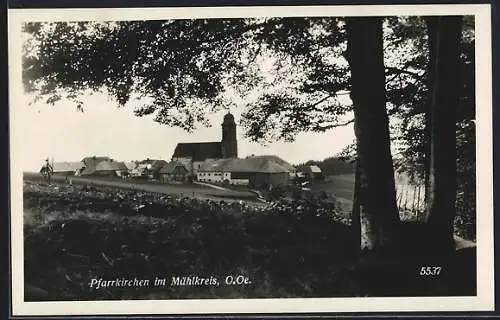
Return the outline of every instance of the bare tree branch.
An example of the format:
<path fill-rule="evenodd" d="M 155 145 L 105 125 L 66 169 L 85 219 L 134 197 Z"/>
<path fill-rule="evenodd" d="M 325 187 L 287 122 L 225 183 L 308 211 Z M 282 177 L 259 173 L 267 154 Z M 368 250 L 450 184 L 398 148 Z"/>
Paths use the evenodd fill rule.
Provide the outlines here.
<path fill-rule="evenodd" d="M 330 98 L 334 97 L 337 95 L 334 93 L 332 94 L 330 94 L 324 97 L 319 100 L 308 106 L 310 108 L 312 108 L 322 103 Z"/>
<path fill-rule="evenodd" d="M 258 47 L 258 48 L 251 59 L 249 61 L 248 65 L 252 64 L 256 59 L 260 53 L 262 49 L 262 45 L 261 43 Z"/>
<path fill-rule="evenodd" d="M 337 127 L 346 126 L 352 123 L 354 123 L 354 119 L 351 119 L 351 120 L 341 123 L 334 125 L 334 127 Z"/>
<path fill-rule="evenodd" d="M 354 119 L 352 119 L 350 120 L 345 122 L 329 125 L 323 127 L 319 126 L 318 128 L 323 129 L 321 130 L 326 130 L 339 127 L 343 127 L 348 125 L 352 123 L 354 123 Z"/>

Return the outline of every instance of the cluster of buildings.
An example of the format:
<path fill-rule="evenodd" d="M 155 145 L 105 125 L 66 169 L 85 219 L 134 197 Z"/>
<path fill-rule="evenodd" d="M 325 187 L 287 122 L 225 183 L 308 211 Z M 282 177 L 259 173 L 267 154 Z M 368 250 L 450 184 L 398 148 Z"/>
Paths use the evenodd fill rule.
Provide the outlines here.
<path fill-rule="evenodd" d="M 312 177 L 320 168 L 303 168 L 299 170 L 279 157 L 274 155 L 251 156 L 243 158 L 238 158 L 238 146 L 234 116 L 228 112 L 224 117 L 222 125 L 222 141 L 212 142 L 178 143 L 170 161 L 149 159 L 141 161 L 127 162 L 116 161 L 108 157 L 87 157 L 78 162 L 52 163 L 53 174 L 71 174 L 85 176 L 117 176 L 125 178 L 145 178 L 154 179 L 164 182 L 176 181 L 183 182 L 191 179 L 207 183 L 239 185 L 249 185 L 256 188 L 263 187 L 286 185 L 295 177 L 306 177 L 309 173 Z"/>
<path fill-rule="evenodd" d="M 124 162 L 118 161 L 106 156 L 92 156 L 90 157 L 86 157 L 77 162 L 55 162 L 49 163 L 51 170 L 54 175 L 62 175 L 66 176 L 70 175 L 79 176 L 103 176 L 132 177 L 148 177 L 152 178 L 156 177 L 159 172 L 167 162 L 163 160 L 152 160 L 148 159 L 141 161 Z"/>

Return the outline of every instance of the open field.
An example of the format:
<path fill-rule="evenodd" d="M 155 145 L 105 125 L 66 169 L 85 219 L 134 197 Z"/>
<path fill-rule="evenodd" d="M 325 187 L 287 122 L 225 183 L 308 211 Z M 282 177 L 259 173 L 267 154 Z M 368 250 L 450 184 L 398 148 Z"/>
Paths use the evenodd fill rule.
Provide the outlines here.
<path fill-rule="evenodd" d="M 415 185 L 409 182 L 408 178 L 403 175 L 397 175 L 395 179 L 397 198 L 397 203 L 400 214 L 400 218 L 404 221 L 420 221 L 425 208 L 424 195 L 425 190 L 423 185 Z M 344 211 L 352 211 L 352 202 L 354 190 L 354 174 L 341 174 L 326 177 L 325 181 L 319 181 L 311 185 L 314 192 L 325 192 L 335 197 L 338 203 L 338 207 Z M 465 239 L 475 241 L 475 223 L 466 217 L 457 214 L 454 223 L 455 235 Z"/>
<path fill-rule="evenodd" d="M 131 180 L 124 180 L 117 178 L 91 177 L 71 176 L 67 178 L 74 184 L 85 185 L 90 185 L 119 188 L 173 195 L 183 196 L 187 196 L 205 199 L 231 199 L 251 201 L 256 201 L 256 195 L 250 191 L 238 190 L 222 190 L 208 187 L 191 183 L 187 184 L 170 184 L 137 179 Z M 44 182 L 42 175 L 37 173 L 24 173 L 23 177 L 25 181 L 35 181 Z M 56 183 L 67 183 L 66 178 L 62 176 L 53 175 L 52 180 Z"/>
<path fill-rule="evenodd" d="M 346 199 L 352 200 L 354 192 L 354 174 L 343 174 L 339 175 L 334 175 L 326 177 L 326 184 L 322 186 L 323 185 L 318 185 L 318 190 L 329 190 L 337 196 Z"/>
<path fill-rule="evenodd" d="M 348 211 L 352 211 L 352 202 L 354 190 L 354 174 L 342 174 L 340 175 L 334 175 L 326 177 L 324 181 L 318 181 L 312 184 L 311 188 L 315 192 L 324 192 L 329 195 L 334 196 L 342 210 Z"/>
<path fill-rule="evenodd" d="M 354 182 L 355 178 L 354 174 L 342 174 L 338 175 L 332 175 L 325 178 L 325 181 L 318 181 L 313 187 L 314 190 L 319 191 L 324 191 L 328 193 L 333 194 L 338 197 L 348 200 L 352 202 L 354 191 Z M 395 180 L 397 193 L 398 193 L 398 200 L 408 198 L 407 202 L 408 202 L 417 196 L 413 190 L 416 187 L 412 185 L 402 176 L 397 176 Z M 404 201 L 400 201 L 402 202 L 397 204 L 404 204 Z M 423 197 L 420 202 L 423 203 Z M 423 193 L 423 186 L 421 190 Z"/>

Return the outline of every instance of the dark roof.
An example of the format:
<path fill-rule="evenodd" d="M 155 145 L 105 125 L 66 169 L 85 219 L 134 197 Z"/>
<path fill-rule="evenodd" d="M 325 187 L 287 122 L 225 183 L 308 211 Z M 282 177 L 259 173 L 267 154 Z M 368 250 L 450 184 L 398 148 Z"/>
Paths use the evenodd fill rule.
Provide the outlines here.
<path fill-rule="evenodd" d="M 312 166 L 309 166 L 309 170 L 313 173 L 320 173 L 322 172 L 319 166 L 314 165 L 310 165 Z"/>
<path fill-rule="evenodd" d="M 85 164 L 85 168 L 82 172 L 82 175 L 91 174 L 95 172 L 97 164 L 103 161 L 107 161 L 112 160 L 108 157 L 104 156 L 96 157 L 98 156 L 94 156 L 92 157 L 86 157 L 81 161 Z"/>
<path fill-rule="evenodd" d="M 281 166 L 285 167 L 287 169 L 292 172 L 296 170 L 295 167 L 281 158 L 275 155 L 260 155 L 254 156 L 248 156 L 247 159 L 263 159 L 270 160 L 275 162 Z"/>
<path fill-rule="evenodd" d="M 183 167 L 187 172 L 187 170 L 183 164 L 179 162 L 173 161 L 171 162 L 166 164 L 160 169 L 159 173 L 174 173 L 176 168 L 179 167 Z"/>
<path fill-rule="evenodd" d="M 164 160 L 152 159 L 147 159 L 139 162 L 137 163 L 140 165 L 148 165 L 149 167 L 149 169 L 147 170 L 153 171 L 155 172 L 160 170 L 163 166 L 167 164 L 168 162 Z"/>
<path fill-rule="evenodd" d="M 89 165 L 89 163 L 94 163 L 96 164 L 101 161 L 106 160 L 110 160 L 110 158 L 106 156 L 93 156 L 89 157 L 86 157 L 82 159 L 82 161 L 85 165 Z"/>
<path fill-rule="evenodd" d="M 124 162 L 124 163 L 128 170 L 131 170 L 137 167 L 138 163 L 134 161 L 130 161 L 132 162 Z"/>
<path fill-rule="evenodd" d="M 180 143 L 176 146 L 173 157 L 176 158 L 191 158 L 195 161 L 203 161 L 209 158 L 214 159 L 218 159 L 222 158 L 222 153 L 221 142 L 202 142 L 198 143 Z"/>
<path fill-rule="evenodd" d="M 225 159 L 205 162 L 199 170 L 197 171 L 202 172 L 239 172 L 262 173 L 288 173 L 290 170 L 272 160 L 264 158 L 248 158 L 244 159 Z"/>
<path fill-rule="evenodd" d="M 77 170 L 81 169 L 85 166 L 83 162 L 56 162 L 52 164 L 53 172 L 74 172 Z"/>
<path fill-rule="evenodd" d="M 307 173 L 322 173 L 322 171 L 320 167 L 316 165 L 302 165 L 304 166 L 300 166 L 298 171 L 300 172 Z"/>
<path fill-rule="evenodd" d="M 111 161 L 101 161 L 96 165 L 95 170 L 96 171 L 126 171 L 128 170 L 124 163 L 123 162 Z"/>
<path fill-rule="evenodd" d="M 154 160 L 151 164 L 151 171 L 158 171 L 162 169 L 168 162 L 164 160 Z"/>

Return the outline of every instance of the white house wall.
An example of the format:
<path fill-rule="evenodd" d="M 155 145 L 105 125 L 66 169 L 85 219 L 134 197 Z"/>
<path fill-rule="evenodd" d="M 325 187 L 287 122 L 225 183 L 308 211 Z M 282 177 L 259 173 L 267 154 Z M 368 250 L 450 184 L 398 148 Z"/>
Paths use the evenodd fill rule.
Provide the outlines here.
<path fill-rule="evenodd" d="M 199 172 L 197 173 L 197 177 L 198 181 L 204 182 L 217 183 L 221 183 L 227 180 L 230 184 L 237 185 L 248 185 L 249 183 L 249 179 L 232 179 L 231 176 L 231 172 L 210 172 L 206 171 L 208 172 Z"/>
<path fill-rule="evenodd" d="M 222 172 L 199 172 L 198 171 L 197 176 L 198 181 L 205 182 L 211 182 L 215 183 L 219 182 L 223 182 L 223 178 L 224 176 Z"/>
<path fill-rule="evenodd" d="M 231 179 L 230 182 L 231 184 L 236 185 L 248 185 L 249 183 L 249 179 Z"/>
<path fill-rule="evenodd" d="M 130 171 L 130 175 L 133 176 L 135 176 L 136 177 L 141 175 L 142 173 L 141 171 L 137 169 L 134 169 Z"/>

